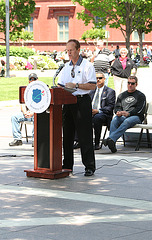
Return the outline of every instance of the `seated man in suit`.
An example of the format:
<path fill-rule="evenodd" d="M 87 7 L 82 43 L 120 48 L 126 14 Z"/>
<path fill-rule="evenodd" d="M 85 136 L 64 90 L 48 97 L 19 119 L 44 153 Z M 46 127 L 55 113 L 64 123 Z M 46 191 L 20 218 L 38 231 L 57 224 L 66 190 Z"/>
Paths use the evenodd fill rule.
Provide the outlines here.
<path fill-rule="evenodd" d="M 92 121 L 94 130 L 95 138 L 95 143 L 94 148 L 95 150 L 99 150 L 101 148 L 100 144 L 100 140 L 101 132 L 103 124 L 107 123 L 105 124 L 108 126 L 108 130 L 110 127 L 110 123 L 112 119 L 114 106 L 115 106 L 115 91 L 112 89 L 104 85 L 105 81 L 105 76 L 103 72 L 98 72 L 97 74 L 96 72 L 97 84 L 96 89 L 91 91 L 90 92 L 90 96 L 92 100 Z"/>

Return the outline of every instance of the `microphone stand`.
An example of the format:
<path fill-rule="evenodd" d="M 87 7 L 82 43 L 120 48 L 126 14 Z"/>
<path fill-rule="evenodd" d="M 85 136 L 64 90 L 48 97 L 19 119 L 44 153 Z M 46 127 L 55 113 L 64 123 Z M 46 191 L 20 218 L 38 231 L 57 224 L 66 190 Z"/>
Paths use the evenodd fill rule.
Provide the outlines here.
<path fill-rule="evenodd" d="M 64 65 L 65 64 L 61 64 L 57 70 L 54 76 L 53 77 L 53 87 L 56 86 L 55 81 L 56 78 L 62 69 L 63 69 Z"/>

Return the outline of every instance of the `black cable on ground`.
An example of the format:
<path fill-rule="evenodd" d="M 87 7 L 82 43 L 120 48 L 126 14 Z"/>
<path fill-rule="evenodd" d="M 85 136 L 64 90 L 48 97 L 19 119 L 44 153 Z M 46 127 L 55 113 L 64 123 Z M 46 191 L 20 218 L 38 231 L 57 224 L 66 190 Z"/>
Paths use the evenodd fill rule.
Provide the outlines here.
<path fill-rule="evenodd" d="M 147 161 L 152 158 L 146 158 L 148 159 L 143 158 L 145 159 L 140 159 L 131 161 L 125 160 L 127 159 L 121 159 L 116 162 L 117 163 L 111 164 L 104 164 L 101 166 L 97 168 L 96 169 L 97 172 L 98 170 L 103 168 L 104 167 L 113 167 L 118 165 L 119 163 L 125 161 L 123 162 L 132 163 L 143 161 Z M 72 175 L 74 176 L 78 174 L 82 174 L 85 172 L 79 172 L 74 174 Z M 144 167 L 137 166 L 142 169 Z"/>

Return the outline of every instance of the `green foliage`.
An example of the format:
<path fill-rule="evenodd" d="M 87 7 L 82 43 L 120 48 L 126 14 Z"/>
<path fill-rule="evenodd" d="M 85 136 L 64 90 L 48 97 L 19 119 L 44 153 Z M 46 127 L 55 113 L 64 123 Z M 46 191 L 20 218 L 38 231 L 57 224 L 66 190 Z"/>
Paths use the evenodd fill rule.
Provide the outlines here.
<path fill-rule="evenodd" d="M 10 26 L 10 40 L 14 34 L 19 33 L 21 32 L 23 28 L 24 28 L 29 25 L 28 24 L 31 18 L 31 14 L 34 12 L 35 8 L 35 1 L 33 0 L 9 0 L 9 8 Z M 5 35 L 6 33 L 6 17 L 5 4 L 5 0 L 1 0 L 0 3 L 0 32 L 3 32 L 5 37 L 4 39 L 5 41 L 6 37 Z"/>
<path fill-rule="evenodd" d="M 129 48 L 130 44 L 130 37 L 131 33 L 135 30 L 141 25 L 143 25 L 149 18 L 149 22 L 151 22 L 152 16 L 152 0 L 147 1 L 145 0 L 101 0 L 103 1 L 95 0 L 72 0 L 74 3 L 77 2 L 86 9 L 77 14 L 79 19 L 81 18 L 87 26 L 90 22 L 94 22 L 93 23 L 96 28 L 102 28 L 104 24 L 105 25 L 107 24 L 112 28 L 120 29 L 126 41 L 126 47 Z M 99 17 L 100 21 L 98 22 L 97 23 L 95 17 Z M 146 31 L 145 28 L 144 31 Z"/>
<path fill-rule="evenodd" d="M 84 32 L 81 38 L 82 39 L 85 41 L 87 41 L 89 39 L 93 40 L 98 38 L 101 39 L 105 38 L 105 30 L 101 29 L 99 29 L 93 28 L 95 29 L 91 29 Z"/>
<path fill-rule="evenodd" d="M 34 51 L 32 49 L 25 47 L 18 47 L 10 46 L 10 54 L 8 55 L 13 56 L 23 57 L 27 59 L 28 59 L 29 56 L 34 55 Z M 0 46 L 0 56 L 6 56 L 6 47 L 4 46 Z"/>
<path fill-rule="evenodd" d="M 33 40 L 33 33 L 26 31 L 21 30 L 23 31 L 19 32 L 14 32 L 16 33 L 12 36 L 11 37 L 11 41 L 16 42 L 22 40 L 26 41 L 29 40 Z"/>

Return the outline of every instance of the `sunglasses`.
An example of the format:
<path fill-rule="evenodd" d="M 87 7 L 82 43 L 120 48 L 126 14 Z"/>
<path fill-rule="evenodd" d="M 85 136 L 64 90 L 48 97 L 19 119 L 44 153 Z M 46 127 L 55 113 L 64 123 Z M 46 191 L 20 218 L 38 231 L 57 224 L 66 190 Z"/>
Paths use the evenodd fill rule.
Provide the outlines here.
<path fill-rule="evenodd" d="M 35 78 L 31 78 L 31 79 L 28 80 L 30 81 L 36 81 L 36 79 Z"/>
<path fill-rule="evenodd" d="M 103 79 L 105 77 L 95 77 L 98 79 Z"/>
<path fill-rule="evenodd" d="M 75 77 L 74 66 L 71 71 L 71 77 L 74 78 Z"/>
<path fill-rule="evenodd" d="M 132 84 L 130 85 L 135 85 L 137 83 L 135 82 L 128 82 L 128 85 Z"/>

